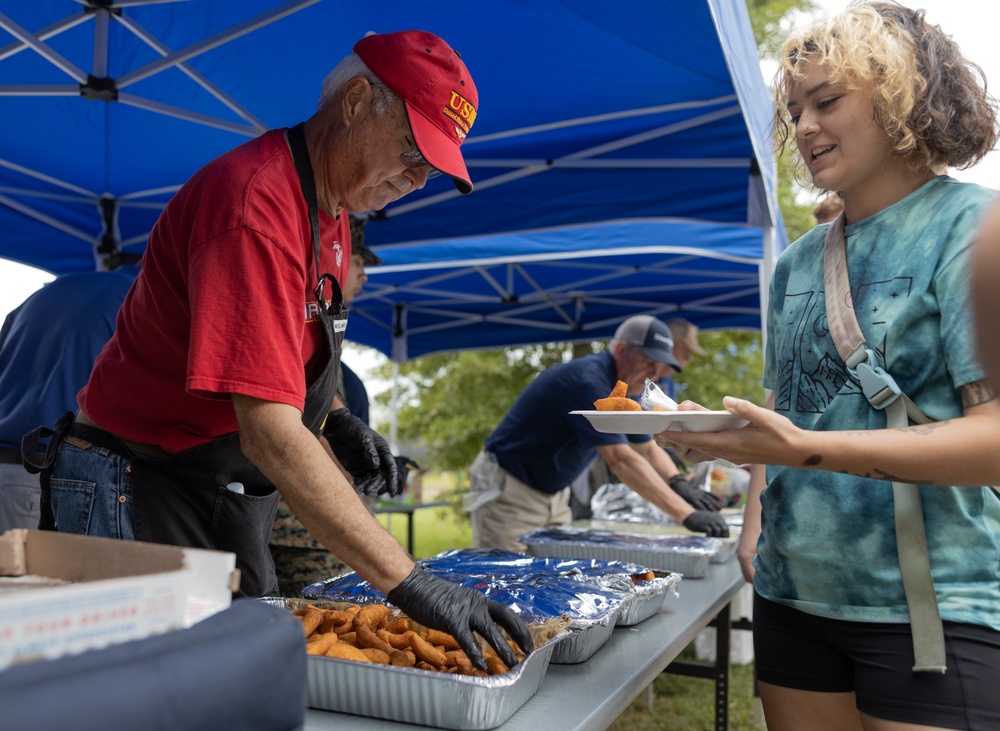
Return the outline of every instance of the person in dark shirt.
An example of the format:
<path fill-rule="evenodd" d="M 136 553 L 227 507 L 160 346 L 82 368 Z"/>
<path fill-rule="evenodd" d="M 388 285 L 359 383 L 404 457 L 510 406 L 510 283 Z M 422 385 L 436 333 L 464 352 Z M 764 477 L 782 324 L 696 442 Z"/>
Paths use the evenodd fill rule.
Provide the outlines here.
<path fill-rule="evenodd" d="M 647 378 L 656 381 L 670 368 L 682 370 L 673 353 L 674 343 L 667 325 L 649 316 L 634 316 L 620 325 L 606 352 L 580 358 L 548 368 L 525 389 L 490 437 L 470 469 L 470 504 L 474 546 L 524 551 L 518 537 L 535 528 L 571 522 L 570 484 L 599 454 L 626 485 L 692 530 L 717 536 L 729 534 L 714 497 L 687 482 L 664 451 L 648 436 L 598 433 L 586 419 L 570 411 L 593 409 L 595 400 L 606 398 L 619 380 L 628 384 L 629 395 L 640 394 Z"/>
<path fill-rule="evenodd" d="M 116 315 L 138 271 L 135 267 L 125 266 L 114 270 L 65 274 L 40 288 L 8 315 L 0 332 L 0 532 L 15 528 L 37 529 L 39 523 L 41 491 L 38 475 L 29 473 L 21 464 L 21 438 L 41 423 L 50 424 L 76 407 L 76 395 L 87 381 L 96 356 L 114 331 Z"/>

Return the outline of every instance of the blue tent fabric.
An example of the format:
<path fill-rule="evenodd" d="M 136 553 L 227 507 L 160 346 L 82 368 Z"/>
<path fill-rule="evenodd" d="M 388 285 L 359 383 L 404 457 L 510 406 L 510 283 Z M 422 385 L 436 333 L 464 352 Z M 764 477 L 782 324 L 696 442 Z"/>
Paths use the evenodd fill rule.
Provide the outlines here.
<path fill-rule="evenodd" d="M 476 80 L 481 100 L 478 118 L 463 149 L 476 189 L 462 197 L 441 177 L 380 212 L 369 212 L 366 240 L 386 262 L 369 270 L 369 285 L 355 301 L 348 337 L 399 360 L 454 349 L 608 337 L 619 320 L 632 314 L 682 315 L 704 327 L 760 327 L 762 297 L 774 257 L 785 243 L 769 132 L 771 104 L 759 67 L 744 0 L 638 0 L 612 10 L 604 0 L 496 0 L 459 6 L 439 0 L 341 3 L 334 0 L 130 2 L 104 9 L 71 0 L 0 1 L 0 255 L 57 273 L 93 269 L 103 256 L 118 249 L 139 252 L 168 197 L 202 164 L 269 128 L 292 125 L 313 113 L 322 80 L 365 32 L 423 28 L 439 34 L 461 53 Z"/>

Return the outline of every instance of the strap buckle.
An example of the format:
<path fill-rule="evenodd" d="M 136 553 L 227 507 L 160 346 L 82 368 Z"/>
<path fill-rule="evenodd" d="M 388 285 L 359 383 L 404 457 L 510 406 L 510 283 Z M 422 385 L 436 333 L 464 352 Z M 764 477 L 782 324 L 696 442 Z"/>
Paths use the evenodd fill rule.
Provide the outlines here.
<path fill-rule="evenodd" d="M 867 361 L 858 364 L 855 369 L 856 375 L 860 383 L 862 391 L 874 409 L 884 410 L 900 398 L 902 392 L 890 374 L 877 364 L 874 354 L 870 349 L 865 349 Z"/>

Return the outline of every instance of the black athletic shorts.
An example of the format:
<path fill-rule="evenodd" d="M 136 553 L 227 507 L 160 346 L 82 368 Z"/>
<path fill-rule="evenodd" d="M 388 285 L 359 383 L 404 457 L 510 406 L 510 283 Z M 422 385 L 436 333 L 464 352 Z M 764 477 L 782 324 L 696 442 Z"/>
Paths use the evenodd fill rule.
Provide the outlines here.
<path fill-rule="evenodd" d="M 1000 731 L 1000 632 L 984 626 L 944 621 L 947 673 L 912 672 L 913 659 L 912 640 L 909 624 L 842 621 L 816 616 L 755 596 L 753 614 L 753 633 L 758 681 L 786 688 L 827 693 L 855 692 L 859 710 L 873 717 L 900 722 L 974 731 Z"/>

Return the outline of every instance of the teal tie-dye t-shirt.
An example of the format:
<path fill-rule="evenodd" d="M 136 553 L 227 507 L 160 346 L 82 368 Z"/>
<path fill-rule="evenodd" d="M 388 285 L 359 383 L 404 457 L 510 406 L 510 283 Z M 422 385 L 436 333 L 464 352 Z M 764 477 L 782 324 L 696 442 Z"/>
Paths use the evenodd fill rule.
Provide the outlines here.
<path fill-rule="evenodd" d="M 931 419 L 940 420 L 962 416 L 959 387 L 984 378 L 975 356 L 969 300 L 968 251 L 985 208 L 994 200 L 996 192 L 941 176 L 880 213 L 845 228 L 847 261 L 856 315 L 868 345 L 901 388 Z M 768 486 L 762 495 L 762 531 L 756 562 L 755 589 L 762 597 L 826 617 L 859 621 L 898 622 L 909 621 L 896 552 L 891 482 L 830 472 L 768 466 Z M 802 428 L 817 431 L 885 429 L 886 414 L 871 407 L 841 360 L 827 327 L 823 279 L 824 224 L 807 233 L 780 256 L 772 281 L 764 385 L 775 392 L 775 410 Z M 990 626 L 1000 630 L 1000 497 L 989 487 L 922 487 L 921 491 L 932 573 L 943 619 Z"/>

